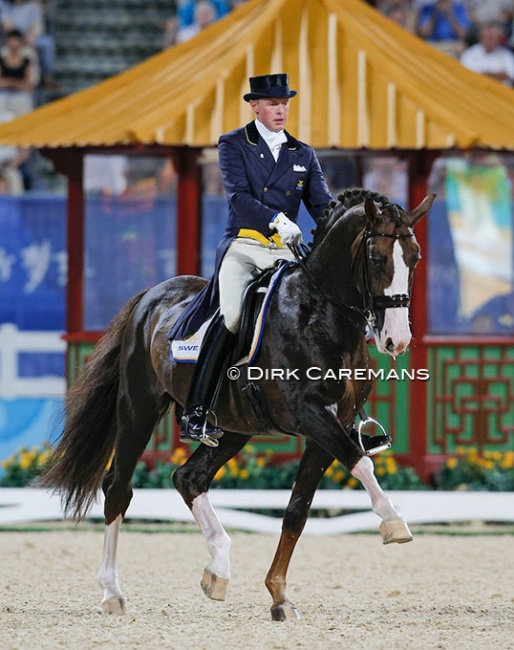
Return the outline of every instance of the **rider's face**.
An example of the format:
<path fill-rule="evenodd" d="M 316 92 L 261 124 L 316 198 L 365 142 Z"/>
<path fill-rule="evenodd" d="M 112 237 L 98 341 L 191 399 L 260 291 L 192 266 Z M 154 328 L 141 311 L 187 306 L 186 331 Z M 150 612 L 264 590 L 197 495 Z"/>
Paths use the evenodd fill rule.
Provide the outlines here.
<path fill-rule="evenodd" d="M 258 120 L 269 130 L 274 132 L 278 132 L 284 129 L 287 121 L 289 110 L 289 98 L 274 98 L 268 99 L 250 100 L 250 105 Z"/>

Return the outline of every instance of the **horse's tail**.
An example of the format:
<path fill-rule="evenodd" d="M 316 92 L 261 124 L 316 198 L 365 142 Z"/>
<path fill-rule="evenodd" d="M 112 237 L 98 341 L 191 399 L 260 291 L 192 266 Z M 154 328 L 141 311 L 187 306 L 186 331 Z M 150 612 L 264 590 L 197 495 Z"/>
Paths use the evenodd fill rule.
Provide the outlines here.
<path fill-rule="evenodd" d="M 41 478 L 41 486 L 51 488 L 60 493 L 65 514 L 79 520 L 84 518 L 93 502 L 100 487 L 104 472 L 114 450 L 116 435 L 116 403 L 120 376 L 119 359 L 123 336 L 128 319 L 146 291 L 142 291 L 131 299 L 113 320 L 76 381 L 67 393 L 62 414 L 63 428 L 57 445 L 52 454 L 48 469 Z"/>

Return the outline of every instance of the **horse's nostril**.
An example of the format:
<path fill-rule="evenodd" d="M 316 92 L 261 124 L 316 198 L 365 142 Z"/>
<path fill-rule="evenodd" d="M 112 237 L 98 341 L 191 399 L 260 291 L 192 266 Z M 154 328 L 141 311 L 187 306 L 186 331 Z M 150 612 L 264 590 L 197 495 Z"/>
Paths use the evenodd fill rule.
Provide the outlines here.
<path fill-rule="evenodd" d="M 392 352 L 394 349 L 394 344 L 391 338 L 389 336 L 386 340 L 385 345 L 386 349 L 390 352 Z"/>

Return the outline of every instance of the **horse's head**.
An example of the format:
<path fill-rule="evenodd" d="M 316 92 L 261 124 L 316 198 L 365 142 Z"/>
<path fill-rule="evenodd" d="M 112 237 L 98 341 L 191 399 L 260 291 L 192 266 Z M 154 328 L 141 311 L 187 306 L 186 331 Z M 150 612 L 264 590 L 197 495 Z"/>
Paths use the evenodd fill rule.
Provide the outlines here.
<path fill-rule="evenodd" d="M 379 207 L 371 198 L 366 199 L 363 207 L 366 220 L 366 226 L 356 239 L 353 246 L 354 263 L 353 267 L 354 279 L 363 296 L 365 309 L 370 314 L 377 347 L 379 351 L 395 357 L 405 351 L 411 340 L 408 309 L 414 269 L 420 258 L 420 249 L 413 232 L 414 226 L 431 208 L 436 195 L 432 194 L 424 198 L 422 202 L 412 211 L 406 211 L 396 204 L 388 203 Z"/>

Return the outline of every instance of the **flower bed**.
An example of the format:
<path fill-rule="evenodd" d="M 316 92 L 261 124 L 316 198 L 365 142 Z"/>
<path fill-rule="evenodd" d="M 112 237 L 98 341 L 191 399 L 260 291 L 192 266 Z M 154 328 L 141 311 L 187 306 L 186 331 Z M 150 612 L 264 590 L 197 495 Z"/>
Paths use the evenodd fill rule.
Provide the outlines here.
<path fill-rule="evenodd" d="M 433 485 L 425 485 L 413 469 L 399 465 L 391 451 L 384 452 L 374 457 L 375 472 L 384 490 L 420 490 L 424 489 L 514 491 L 514 452 L 485 452 L 481 455 L 473 449 L 467 451 L 459 449 L 456 455 L 449 457 L 433 478 Z M 272 462 L 273 452 L 259 452 L 253 446 L 247 445 L 244 450 L 218 471 L 212 484 L 212 488 L 251 489 L 290 489 L 295 479 L 300 460 L 277 463 Z M 41 446 L 28 450 L 23 448 L 16 454 L 2 462 L 3 474 L 0 478 L 0 487 L 21 487 L 37 484 L 37 479 L 43 470 L 50 456 L 50 445 L 46 443 Z M 133 479 L 134 488 L 168 488 L 173 486 L 171 478 L 174 471 L 186 461 L 190 451 L 180 447 L 175 449 L 168 463 L 158 461 L 152 469 L 143 462 L 138 463 Z M 361 489 L 361 484 L 337 461 L 330 466 L 320 482 L 320 489 Z"/>

